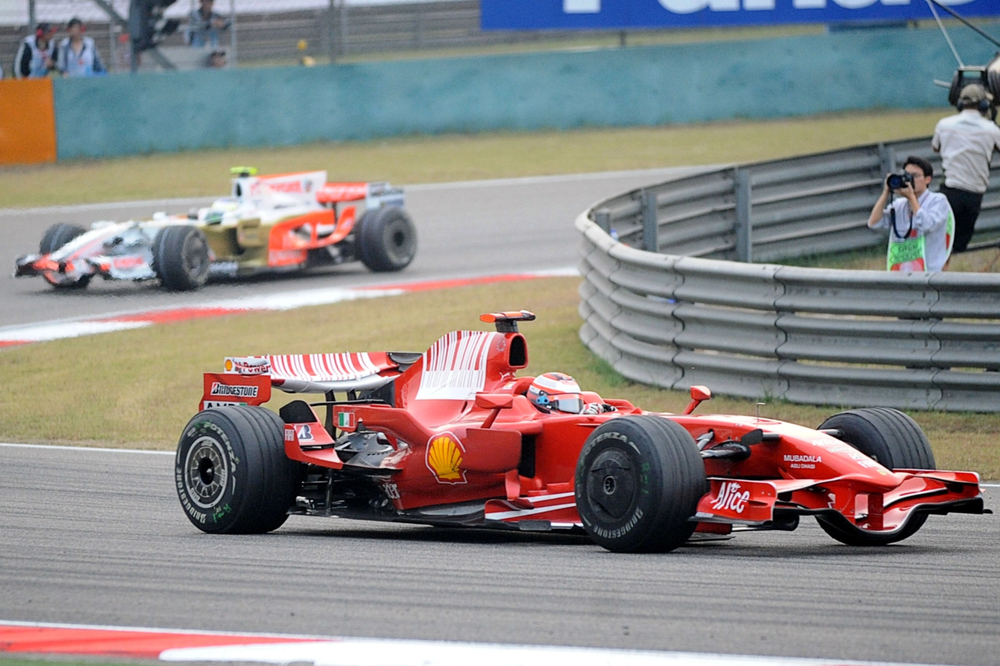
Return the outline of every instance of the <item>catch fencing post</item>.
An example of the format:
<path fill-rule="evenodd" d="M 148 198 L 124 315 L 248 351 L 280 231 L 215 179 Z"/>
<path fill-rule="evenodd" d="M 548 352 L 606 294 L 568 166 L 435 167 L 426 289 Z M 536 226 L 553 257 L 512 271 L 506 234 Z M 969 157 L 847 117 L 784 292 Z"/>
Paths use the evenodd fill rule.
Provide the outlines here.
<path fill-rule="evenodd" d="M 735 228 L 737 261 L 751 264 L 753 260 L 751 215 L 752 210 L 750 173 L 742 169 L 735 169 Z"/>
<path fill-rule="evenodd" d="M 658 238 L 658 226 L 657 211 L 658 205 L 656 192 L 643 191 L 641 202 L 643 226 L 643 249 L 648 252 L 653 252 L 655 253 L 659 251 Z"/>

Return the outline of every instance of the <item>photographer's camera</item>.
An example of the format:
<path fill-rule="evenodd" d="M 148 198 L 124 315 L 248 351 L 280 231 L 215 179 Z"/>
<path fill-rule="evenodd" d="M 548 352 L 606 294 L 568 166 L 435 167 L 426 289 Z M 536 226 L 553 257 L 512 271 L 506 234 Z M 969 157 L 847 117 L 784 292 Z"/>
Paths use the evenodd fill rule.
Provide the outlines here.
<path fill-rule="evenodd" d="M 908 183 L 911 188 L 914 183 L 914 176 L 908 172 L 904 172 L 900 174 L 891 174 L 886 177 L 886 185 L 891 190 L 897 190 L 904 189 Z"/>

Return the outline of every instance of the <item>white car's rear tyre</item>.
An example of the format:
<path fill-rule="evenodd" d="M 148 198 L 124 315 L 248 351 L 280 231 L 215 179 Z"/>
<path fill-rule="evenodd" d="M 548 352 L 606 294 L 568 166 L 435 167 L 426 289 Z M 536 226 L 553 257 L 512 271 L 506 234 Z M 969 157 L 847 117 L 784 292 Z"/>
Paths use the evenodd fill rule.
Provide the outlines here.
<path fill-rule="evenodd" d="M 416 230 L 412 221 L 406 212 L 399 206 L 385 206 L 374 211 L 369 211 L 362 217 L 358 234 L 358 255 L 367 268 L 375 272 L 391 272 L 401 270 L 410 264 L 415 254 L 417 246 Z"/>

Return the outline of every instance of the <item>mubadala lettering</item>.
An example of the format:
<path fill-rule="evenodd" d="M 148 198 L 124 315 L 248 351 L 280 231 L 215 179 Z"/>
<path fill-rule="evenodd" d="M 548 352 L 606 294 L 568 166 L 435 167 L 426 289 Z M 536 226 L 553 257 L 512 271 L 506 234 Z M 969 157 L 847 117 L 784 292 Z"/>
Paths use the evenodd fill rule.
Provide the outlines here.
<path fill-rule="evenodd" d="M 795 455 L 788 454 L 784 455 L 784 462 L 813 463 L 821 463 L 822 461 L 821 456 L 803 455 Z"/>
<path fill-rule="evenodd" d="M 244 397 L 256 398 L 258 394 L 258 386 L 238 386 L 223 384 L 219 382 L 214 382 L 209 395 L 216 396 L 221 396 Z"/>

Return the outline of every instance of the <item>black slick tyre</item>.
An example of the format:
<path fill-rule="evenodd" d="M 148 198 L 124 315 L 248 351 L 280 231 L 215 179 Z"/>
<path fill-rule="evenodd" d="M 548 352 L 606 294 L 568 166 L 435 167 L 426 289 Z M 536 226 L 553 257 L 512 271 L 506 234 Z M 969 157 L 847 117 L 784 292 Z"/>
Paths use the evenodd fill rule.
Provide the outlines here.
<path fill-rule="evenodd" d="M 57 223 L 46 230 L 40 242 L 39 248 L 41 255 L 47 255 L 61 248 L 71 241 L 85 233 L 85 229 L 81 226 L 65 223 Z M 44 274 L 46 281 L 54 288 L 62 290 L 83 289 L 88 285 L 91 279 L 91 275 L 86 275 L 76 278 L 53 272 L 48 272 Z"/>
<path fill-rule="evenodd" d="M 822 430 L 836 430 L 838 438 L 890 470 L 902 469 L 935 469 L 936 465 L 929 441 L 919 425 L 903 412 L 889 408 L 864 408 L 838 413 L 828 418 L 818 428 Z M 817 516 L 818 523 L 833 538 L 848 545 L 859 546 L 878 546 L 898 542 L 911 536 L 922 527 L 927 518 L 927 514 L 916 514 L 911 516 L 900 529 L 890 533 L 869 532 L 829 517 Z"/>
<path fill-rule="evenodd" d="M 173 291 L 187 291 L 197 289 L 204 285 L 208 276 L 210 265 L 210 256 L 208 242 L 202 231 L 196 227 L 184 225 L 165 226 L 156 234 L 152 247 L 152 268 L 166 289 Z"/>
<path fill-rule="evenodd" d="M 588 437 L 578 460 L 575 478 L 575 495 L 578 512 L 588 535 L 599 545 L 614 552 L 668 552 L 684 544 L 697 526 L 693 518 L 699 501 L 708 488 L 703 463 L 693 439 L 682 426 L 662 417 L 643 415 L 612 419 L 601 425 Z"/>
<path fill-rule="evenodd" d="M 285 456 L 283 439 L 284 425 L 279 416 L 262 407 L 234 407 L 205 409 L 189 421 L 179 440 L 175 461 L 175 484 L 182 508 L 192 524 L 204 532 L 226 534 L 259 534 L 275 530 L 285 522 L 288 511 L 294 504 L 300 483 L 300 465 Z"/>
<path fill-rule="evenodd" d="M 87 232 L 84 228 L 77 225 L 65 223 L 58 223 L 49 227 L 45 232 L 40 242 L 39 250 L 41 254 L 45 255 L 49 254 L 62 247 L 69 242 Z"/>
<path fill-rule="evenodd" d="M 357 242 L 358 247 L 357 254 L 366 267 L 375 272 L 390 272 L 402 270 L 411 263 L 416 251 L 417 243 L 416 231 L 413 223 L 408 214 L 399 206 L 385 206 L 376 210 L 366 212 L 360 220 Z"/>

